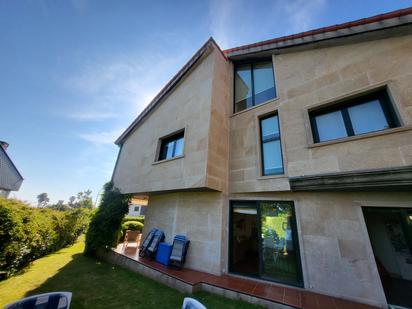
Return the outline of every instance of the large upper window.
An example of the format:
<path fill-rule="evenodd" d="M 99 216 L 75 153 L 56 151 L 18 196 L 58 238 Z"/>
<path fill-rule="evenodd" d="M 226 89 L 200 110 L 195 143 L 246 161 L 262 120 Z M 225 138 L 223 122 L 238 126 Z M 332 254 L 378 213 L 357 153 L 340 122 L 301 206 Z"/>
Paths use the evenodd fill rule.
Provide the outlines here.
<path fill-rule="evenodd" d="M 314 142 L 322 142 L 382 130 L 399 126 L 399 122 L 394 112 L 388 95 L 386 89 L 382 89 L 378 91 L 342 102 L 337 105 L 331 107 L 310 112 L 310 116 Z"/>
<path fill-rule="evenodd" d="M 267 117 L 260 119 L 261 141 L 262 163 L 262 172 L 264 176 L 270 175 L 281 174 L 283 173 L 283 164 L 281 146 L 278 119 L 278 115 L 272 115 Z"/>
<path fill-rule="evenodd" d="M 235 113 L 245 109 L 265 102 L 275 97 L 276 95 L 274 80 L 273 66 L 271 61 L 267 61 L 263 62 L 259 62 L 240 64 L 235 65 Z"/>
<path fill-rule="evenodd" d="M 159 161 L 169 159 L 183 155 L 184 137 L 184 131 L 181 131 L 177 133 L 167 137 L 161 139 L 160 142 L 160 149 L 158 159 Z"/>

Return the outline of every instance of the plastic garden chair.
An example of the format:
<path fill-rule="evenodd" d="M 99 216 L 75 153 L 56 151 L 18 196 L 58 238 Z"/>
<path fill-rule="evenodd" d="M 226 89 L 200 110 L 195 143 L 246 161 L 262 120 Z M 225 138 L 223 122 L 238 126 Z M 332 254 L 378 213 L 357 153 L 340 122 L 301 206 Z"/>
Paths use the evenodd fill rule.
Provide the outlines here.
<path fill-rule="evenodd" d="M 183 304 L 182 309 L 207 309 L 204 305 L 195 299 L 187 297 L 183 299 L 185 300 L 184 301 Z"/>
<path fill-rule="evenodd" d="M 50 293 L 40 294 L 21 299 L 4 307 L 6 309 L 69 309 L 71 301 L 72 296 L 72 292 L 52 292 Z"/>

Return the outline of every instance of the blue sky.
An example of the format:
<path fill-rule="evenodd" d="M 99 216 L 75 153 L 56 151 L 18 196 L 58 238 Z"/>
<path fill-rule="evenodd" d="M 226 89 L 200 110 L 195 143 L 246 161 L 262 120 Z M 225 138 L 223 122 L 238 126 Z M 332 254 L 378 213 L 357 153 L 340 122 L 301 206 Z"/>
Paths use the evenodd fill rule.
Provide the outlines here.
<path fill-rule="evenodd" d="M 0 104 L 2 116 L 0 122 L 0 139 L 10 143 L 9 153 L 25 179 L 20 191 L 11 195 L 34 203 L 39 192 L 47 192 L 53 201 L 64 200 L 82 190 L 91 189 L 95 197 L 104 183 L 110 179 L 118 149 L 113 142 L 164 85 L 209 37 L 213 36 L 223 49 L 361 18 L 411 6 L 412 0 L 362 1 L 293 0 L 253 1 L 234 0 L 192 1 L 122 1 L 82 0 L 20 1 L 0 0 Z"/>

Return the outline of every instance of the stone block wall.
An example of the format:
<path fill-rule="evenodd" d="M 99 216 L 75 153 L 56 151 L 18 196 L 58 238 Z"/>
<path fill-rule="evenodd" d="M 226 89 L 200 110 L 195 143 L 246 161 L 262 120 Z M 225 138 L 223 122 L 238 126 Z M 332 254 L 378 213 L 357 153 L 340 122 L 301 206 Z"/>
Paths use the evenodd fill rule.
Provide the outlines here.
<path fill-rule="evenodd" d="M 286 177 L 393 167 L 412 165 L 412 93 L 409 86 L 412 82 L 412 35 L 402 36 L 358 43 L 274 55 L 273 59 L 278 97 L 266 104 L 233 115 L 230 120 L 230 176 L 229 181 L 230 191 L 234 193 L 269 191 L 289 191 L 289 185 Z M 401 121 L 401 127 L 350 138 L 336 142 L 329 142 L 319 145 L 313 143 L 308 113 L 310 109 L 334 102 L 343 98 L 365 92 L 387 85 L 395 109 Z M 259 139 L 259 128 L 258 117 L 276 111 L 279 115 L 279 120 L 285 171 L 285 175 L 276 177 L 261 177 Z"/>
<path fill-rule="evenodd" d="M 220 274 L 222 267 L 221 254 L 222 234 L 223 208 L 228 203 L 224 194 L 216 192 L 182 192 L 176 193 L 154 195 L 150 196 L 146 216 L 143 236 L 145 236 L 151 228 L 155 227 L 164 231 L 166 235 L 166 241 L 172 243 L 173 237 L 177 234 L 181 234 L 185 235 L 189 238 L 190 243 L 185 267 L 214 274 Z"/>
<path fill-rule="evenodd" d="M 327 192 L 305 193 L 286 193 L 277 193 L 231 194 L 228 199 L 248 200 L 286 200 L 294 202 L 297 222 L 298 236 L 305 289 L 324 294 L 356 301 L 382 307 L 386 307 L 386 300 L 380 280 L 362 211 L 362 207 L 412 207 L 412 193 L 406 192 L 349 192 L 339 193 Z"/>

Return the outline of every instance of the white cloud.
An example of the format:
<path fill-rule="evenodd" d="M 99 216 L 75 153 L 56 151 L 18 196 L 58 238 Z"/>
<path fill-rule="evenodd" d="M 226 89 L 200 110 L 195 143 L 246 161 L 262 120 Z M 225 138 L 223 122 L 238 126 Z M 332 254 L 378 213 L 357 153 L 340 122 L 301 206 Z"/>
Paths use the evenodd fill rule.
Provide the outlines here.
<path fill-rule="evenodd" d="M 123 131 L 123 129 L 115 129 L 115 130 L 99 132 L 79 133 L 79 137 L 86 141 L 87 141 L 97 146 L 108 145 L 112 145 L 114 142 L 120 135 Z"/>
<path fill-rule="evenodd" d="M 319 14 L 322 10 L 326 3 L 326 0 L 302 0 L 286 1 L 282 1 L 278 0 L 279 6 L 284 5 L 283 9 L 285 13 L 288 18 L 290 27 L 288 31 L 295 32 L 301 32 L 309 30 L 313 27 Z"/>
<path fill-rule="evenodd" d="M 284 35 L 302 31 L 309 30 L 315 25 L 322 11 L 326 4 L 326 0 L 290 0 L 286 1 L 282 0 L 262 1 L 257 2 L 242 0 L 228 0 L 224 1 L 216 0 L 212 0 L 209 8 L 210 30 L 215 39 L 223 49 Z"/>
<path fill-rule="evenodd" d="M 103 120 L 111 118 L 115 118 L 119 115 L 117 115 L 113 112 L 96 111 L 88 110 L 90 111 L 79 112 L 75 112 L 67 115 L 69 118 L 80 121 L 99 120 Z"/>
<path fill-rule="evenodd" d="M 65 116 L 72 119 L 85 121 L 92 120 L 102 120 L 110 118 L 121 118 L 129 122 L 148 104 L 161 88 L 177 70 L 179 66 L 184 61 L 182 53 L 173 58 L 169 54 L 153 53 L 141 54 L 130 52 L 128 54 L 112 55 L 103 59 L 82 59 L 75 73 L 64 80 L 64 86 L 80 98 L 76 108 L 70 105 L 70 111 L 65 111 Z"/>
<path fill-rule="evenodd" d="M 230 24 L 232 20 L 232 16 L 237 14 L 234 11 L 236 7 L 235 3 L 231 0 L 224 1 L 216 0 L 211 1 L 209 13 L 210 19 L 210 27 L 211 33 L 214 38 L 219 44 L 221 48 L 228 48 L 232 40 L 231 40 L 229 32 Z"/>

